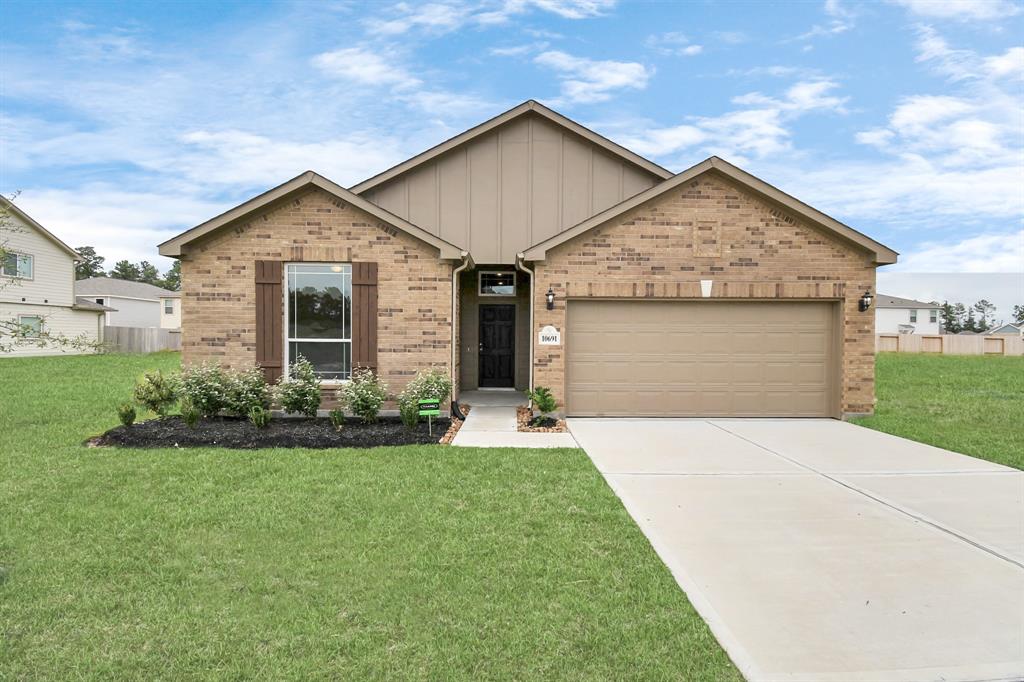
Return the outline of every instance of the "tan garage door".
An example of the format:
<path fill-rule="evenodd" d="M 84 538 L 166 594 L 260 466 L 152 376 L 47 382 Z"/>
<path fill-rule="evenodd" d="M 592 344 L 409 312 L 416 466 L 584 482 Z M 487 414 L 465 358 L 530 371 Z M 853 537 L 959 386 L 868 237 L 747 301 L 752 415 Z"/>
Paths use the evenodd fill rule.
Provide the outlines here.
<path fill-rule="evenodd" d="M 584 416 L 834 416 L 836 402 L 833 395 L 837 358 L 834 348 L 834 304 L 805 302 L 743 302 L 569 301 L 566 336 L 567 368 L 567 414 Z"/>

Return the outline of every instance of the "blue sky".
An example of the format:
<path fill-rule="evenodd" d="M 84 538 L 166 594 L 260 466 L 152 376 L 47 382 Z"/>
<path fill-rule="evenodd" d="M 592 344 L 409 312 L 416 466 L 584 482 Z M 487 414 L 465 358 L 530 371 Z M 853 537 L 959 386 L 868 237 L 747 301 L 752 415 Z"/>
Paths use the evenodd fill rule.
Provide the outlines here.
<path fill-rule="evenodd" d="M 309 168 L 348 186 L 532 97 L 677 172 L 715 153 L 903 253 L 896 270 L 915 272 L 1019 272 L 1024 270 L 1024 45 L 1024 5 L 1003 0 L 768 2 L 617 3 L 612 0 L 491 0 L 402 3 L 315 2 L 25 3 L 8 0 L 0 6 L 0 192 L 22 191 L 17 203 L 73 246 L 92 244 L 106 257 L 170 263 L 156 255 L 155 244 Z"/>

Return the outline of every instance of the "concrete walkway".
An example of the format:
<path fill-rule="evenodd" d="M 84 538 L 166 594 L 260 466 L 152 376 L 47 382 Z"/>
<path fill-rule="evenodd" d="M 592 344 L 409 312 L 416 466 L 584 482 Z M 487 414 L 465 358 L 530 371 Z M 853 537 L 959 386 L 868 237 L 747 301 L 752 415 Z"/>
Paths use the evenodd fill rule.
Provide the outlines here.
<path fill-rule="evenodd" d="M 829 420 L 635 420 L 569 419 L 570 428 L 741 671 L 750 680 L 801 682 L 883 682 L 1024 680 L 1024 472 L 837 421 Z"/>
<path fill-rule="evenodd" d="M 566 448 L 580 447 L 570 433 L 541 433 L 521 432 L 517 431 L 517 408 L 528 404 L 525 394 L 517 391 L 495 390 L 464 391 L 459 398 L 459 403 L 471 406 L 472 410 L 451 444 L 455 446 L 476 447 Z"/>

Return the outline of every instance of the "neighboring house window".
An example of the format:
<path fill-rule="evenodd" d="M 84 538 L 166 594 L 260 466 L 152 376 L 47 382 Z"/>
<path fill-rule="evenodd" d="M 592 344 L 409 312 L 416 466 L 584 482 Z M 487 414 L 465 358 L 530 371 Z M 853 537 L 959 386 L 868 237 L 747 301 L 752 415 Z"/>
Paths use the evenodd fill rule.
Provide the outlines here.
<path fill-rule="evenodd" d="M 912 324 L 917 322 L 917 311 L 915 310 L 911 310 L 909 320 Z"/>
<path fill-rule="evenodd" d="M 11 277 L 33 279 L 33 256 L 11 252 L 7 252 L 2 262 L 0 262 L 0 274 Z"/>
<path fill-rule="evenodd" d="M 936 323 L 938 320 L 938 311 L 936 310 L 931 310 L 929 315 L 929 319 L 930 323 Z"/>
<path fill-rule="evenodd" d="M 479 275 L 479 290 L 478 292 L 480 296 L 515 296 L 516 280 L 514 272 L 481 272 Z"/>
<path fill-rule="evenodd" d="M 174 312 L 174 304 L 173 299 L 164 299 L 164 313 L 171 316 Z"/>
<path fill-rule="evenodd" d="M 42 318 L 38 316 L 21 315 L 18 319 L 19 325 L 23 328 L 25 338 L 40 338 L 42 330 Z"/>
<path fill-rule="evenodd" d="M 294 263 L 286 265 L 287 291 L 285 312 L 288 362 L 292 364 L 300 354 L 310 361 L 321 379 L 327 381 L 349 380 L 351 371 L 351 266 L 347 264 L 326 264 Z"/>

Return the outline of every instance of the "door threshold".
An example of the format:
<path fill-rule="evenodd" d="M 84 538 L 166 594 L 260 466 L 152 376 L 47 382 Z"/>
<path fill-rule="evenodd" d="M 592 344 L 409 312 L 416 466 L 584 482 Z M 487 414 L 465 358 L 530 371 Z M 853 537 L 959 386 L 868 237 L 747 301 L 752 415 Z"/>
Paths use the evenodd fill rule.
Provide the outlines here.
<path fill-rule="evenodd" d="M 480 387 L 474 390 L 485 392 L 514 392 L 517 390 L 513 387 Z"/>

